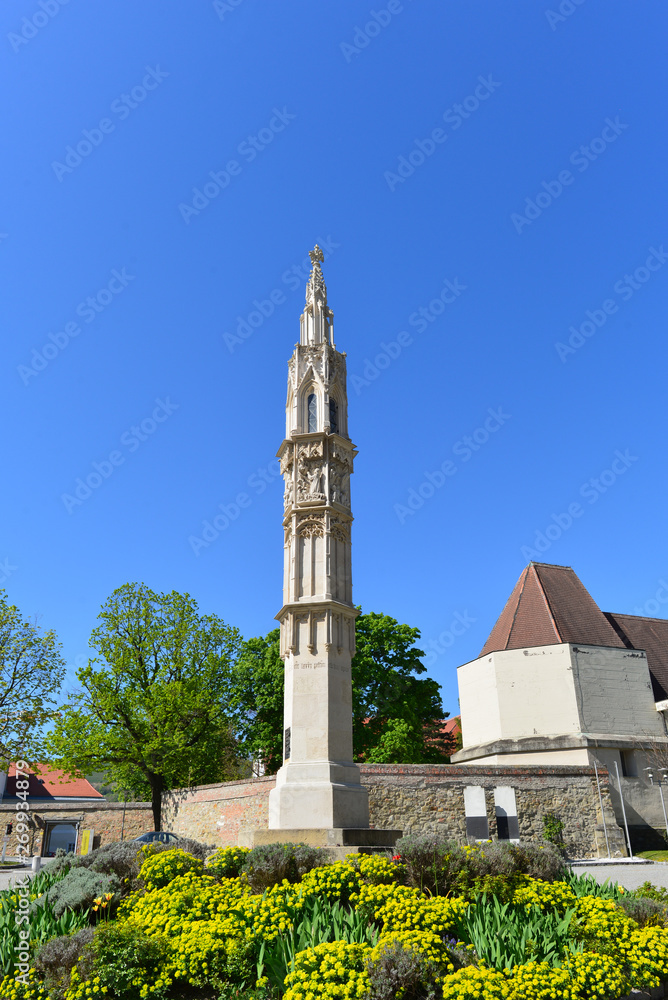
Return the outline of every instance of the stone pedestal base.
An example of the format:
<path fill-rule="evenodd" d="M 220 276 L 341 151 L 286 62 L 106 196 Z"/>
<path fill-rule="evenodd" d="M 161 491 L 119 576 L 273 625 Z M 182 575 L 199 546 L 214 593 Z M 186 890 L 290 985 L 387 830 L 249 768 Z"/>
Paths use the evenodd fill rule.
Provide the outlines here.
<path fill-rule="evenodd" d="M 343 860 L 348 853 L 371 853 L 391 850 L 403 832 L 398 830 L 378 830 L 366 828 L 296 828 L 294 829 L 258 829 L 241 832 L 239 836 L 239 846 L 252 847 L 275 843 L 299 843 L 328 850 L 328 860 Z"/>
<path fill-rule="evenodd" d="M 359 768 L 353 764 L 342 764 L 331 762 L 314 762 L 310 763 L 286 763 L 279 770 L 276 779 L 276 787 L 269 794 L 269 829 L 278 831 L 289 829 L 361 829 L 369 827 L 368 791 L 361 786 Z"/>

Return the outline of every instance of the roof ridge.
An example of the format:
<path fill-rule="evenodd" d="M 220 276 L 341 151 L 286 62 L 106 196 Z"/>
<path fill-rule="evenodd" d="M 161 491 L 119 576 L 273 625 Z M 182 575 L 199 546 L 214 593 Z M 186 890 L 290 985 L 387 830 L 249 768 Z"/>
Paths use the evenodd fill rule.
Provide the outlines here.
<path fill-rule="evenodd" d="M 542 580 L 536 570 L 534 569 L 535 576 L 538 582 L 539 588 L 545 602 L 551 622 L 558 640 L 561 644 L 565 641 L 560 632 L 554 615 L 550 601 Z M 532 564 L 533 566 L 540 565 L 551 566 L 552 564 Z M 557 567 L 560 568 L 565 568 L 570 569 L 570 567 Z"/>
<path fill-rule="evenodd" d="M 602 612 L 606 617 L 611 616 L 615 618 L 620 617 L 651 622 L 659 622 L 668 624 L 668 618 L 661 618 L 639 615 L 635 615 L 625 612 Z"/>
<path fill-rule="evenodd" d="M 524 570 L 520 578 L 521 582 L 520 590 L 518 595 L 512 620 L 508 629 L 507 635 L 505 639 L 504 645 L 509 641 L 516 620 L 525 586 L 528 575 L 529 567 L 528 565 Z"/>
<path fill-rule="evenodd" d="M 572 571 L 572 567 L 561 564 L 553 564 L 542 562 L 532 561 L 527 565 L 532 566 L 544 566 L 552 568 L 564 569 Z"/>

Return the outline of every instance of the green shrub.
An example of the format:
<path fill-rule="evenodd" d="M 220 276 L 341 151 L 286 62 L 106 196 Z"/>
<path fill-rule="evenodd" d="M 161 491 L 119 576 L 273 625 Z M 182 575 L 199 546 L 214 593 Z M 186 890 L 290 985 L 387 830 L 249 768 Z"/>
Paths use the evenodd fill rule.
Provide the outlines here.
<path fill-rule="evenodd" d="M 120 882 L 117 876 L 90 870 L 79 866 L 71 869 L 67 875 L 53 885 L 44 896 L 34 901 L 31 908 L 33 912 L 38 909 L 44 907 L 46 903 L 53 907 L 53 911 L 56 917 L 60 917 L 66 910 L 77 912 L 90 909 L 94 902 L 95 898 L 103 896 L 107 893 L 118 894 L 120 887 Z"/>
<path fill-rule="evenodd" d="M 91 943 L 84 948 L 81 958 L 72 974 L 73 986 L 77 981 L 99 977 L 99 986 L 108 988 L 109 994 L 117 1000 L 136 1000 L 140 996 L 141 986 L 147 984 L 151 986 L 151 998 L 158 998 L 167 992 L 167 985 L 162 992 L 160 974 L 167 961 L 170 949 L 167 940 L 159 935 L 148 935 L 141 929 L 132 924 L 121 921 L 99 924 Z"/>
<path fill-rule="evenodd" d="M 566 853 L 566 846 L 563 837 L 564 824 L 557 816 L 552 813 L 545 813 L 542 818 L 544 840 L 554 845 L 561 855 Z"/>
<path fill-rule="evenodd" d="M 655 899 L 637 896 L 632 893 L 622 895 L 619 903 L 628 916 L 637 922 L 641 927 L 648 926 L 659 926 L 664 927 L 668 925 L 668 904 Z"/>
<path fill-rule="evenodd" d="M 395 1000 L 400 997 L 404 1000 L 435 1000 L 442 995 L 438 982 L 439 969 L 436 965 L 411 948 L 405 948 L 400 942 L 391 942 L 382 947 L 378 956 L 367 961 L 367 972 L 370 982 L 368 1000 Z"/>
<path fill-rule="evenodd" d="M 231 878 L 238 877 L 249 853 L 249 848 L 232 846 L 224 848 L 218 848 L 205 859 L 205 873 L 217 878 Z"/>
<path fill-rule="evenodd" d="M 645 898 L 663 902 L 668 904 L 668 889 L 662 887 L 658 887 L 646 880 L 641 886 L 634 891 L 634 895 L 641 898 Z"/>
<path fill-rule="evenodd" d="M 253 892 L 261 893 L 275 884 L 280 884 L 284 879 L 292 883 L 297 882 L 308 871 L 323 864 L 322 851 L 303 844 L 285 843 L 277 843 L 258 846 L 249 851 L 242 866 Z"/>
<path fill-rule="evenodd" d="M 61 1000 L 70 982 L 71 971 L 81 956 L 83 950 L 93 939 L 93 929 L 89 927 L 80 930 L 73 934 L 54 938 L 42 945 L 37 952 L 34 959 L 34 966 L 35 970 L 55 1000 Z"/>
<path fill-rule="evenodd" d="M 178 876 L 191 872 L 202 874 L 204 866 L 201 860 L 180 849 L 172 849 L 166 852 L 160 852 L 146 858 L 143 863 L 139 872 L 139 877 L 144 883 L 148 890 L 162 888 Z"/>
<path fill-rule="evenodd" d="M 548 846 L 520 845 L 498 842 L 462 847 L 437 835 L 424 835 L 400 838 L 395 849 L 405 867 L 409 884 L 433 895 L 460 894 L 472 899 L 483 893 L 496 895 L 509 900 L 516 887 L 522 884 L 526 876 L 550 882 L 562 879 L 566 870 L 563 859 L 554 848 Z"/>

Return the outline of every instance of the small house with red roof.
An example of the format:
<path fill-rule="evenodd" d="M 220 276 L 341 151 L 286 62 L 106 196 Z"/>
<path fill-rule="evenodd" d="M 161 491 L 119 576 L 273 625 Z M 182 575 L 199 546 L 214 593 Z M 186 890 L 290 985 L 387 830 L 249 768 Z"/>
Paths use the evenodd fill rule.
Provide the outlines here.
<path fill-rule="evenodd" d="M 19 842 L 16 817 L 19 812 L 27 812 L 29 829 L 27 847 L 29 856 L 40 855 L 46 858 L 55 856 L 57 850 L 80 851 L 83 829 L 92 831 L 91 841 L 96 846 L 128 835 L 133 836 L 152 828 L 152 817 L 149 804 L 108 802 L 102 794 L 84 777 L 71 776 L 60 770 L 41 764 L 29 769 L 27 776 L 12 764 L 6 774 L 4 789 L 0 794 L 0 821 L 2 832 L 9 837 L 8 854 L 17 855 Z"/>

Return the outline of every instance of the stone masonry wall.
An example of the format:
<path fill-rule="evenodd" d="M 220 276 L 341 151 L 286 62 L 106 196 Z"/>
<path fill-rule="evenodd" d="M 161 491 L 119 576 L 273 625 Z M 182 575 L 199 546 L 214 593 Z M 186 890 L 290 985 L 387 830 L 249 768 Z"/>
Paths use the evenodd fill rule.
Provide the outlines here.
<path fill-rule="evenodd" d="M 370 826 L 382 829 L 402 829 L 404 834 L 438 832 L 461 843 L 467 841 L 463 790 L 468 784 L 484 787 L 491 838 L 497 837 L 494 797 L 495 786 L 512 786 L 515 790 L 521 840 L 540 842 L 543 838 L 543 815 L 551 812 L 564 823 L 563 835 L 571 857 L 607 856 L 606 844 L 594 771 L 587 767 L 489 767 L 458 765 L 361 765 L 362 784 L 369 790 Z M 197 787 L 167 794 L 163 802 L 164 827 L 177 833 L 222 846 L 237 844 L 241 831 L 267 827 L 268 796 L 275 783 L 273 776 Z M 623 835 L 617 824 L 611 804 L 607 772 L 599 771 L 608 839 L 613 856 L 626 854 Z"/>
<path fill-rule="evenodd" d="M 79 846 L 83 829 L 94 829 L 94 847 L 121 840 L 121 831 L 124 830 L 124 839 L 128 840 L 153 829 L 153 817 L 150 803 L 127 803 L 123 826 L 123 803 L 109 802 L 103 799 L 92 801 L 81 800 L 72 802 L 41 802 L 32 799 L 28 813 L 31 818 L 28 847 L 30 856 L 41 855 L 44 844 L 44 837 L 48 823 L 63 822 L 79 824 Z M 4 834 L 7 824 L 11 823 L 13 829 L 7 849 L 7 856 L 17 855 L 18 833 L 16 816 L 19 810 L 14 799 L 5 799 L 0 802 L 0 836 Z"/>

